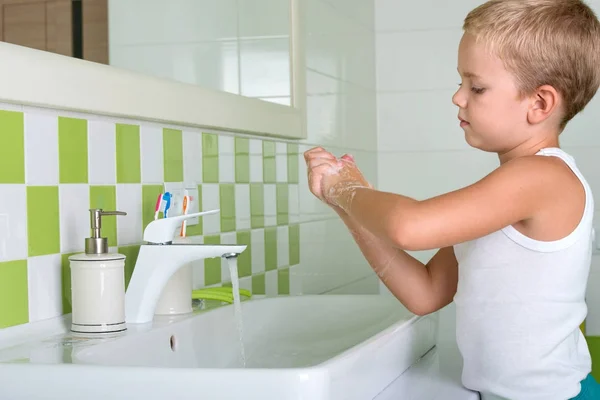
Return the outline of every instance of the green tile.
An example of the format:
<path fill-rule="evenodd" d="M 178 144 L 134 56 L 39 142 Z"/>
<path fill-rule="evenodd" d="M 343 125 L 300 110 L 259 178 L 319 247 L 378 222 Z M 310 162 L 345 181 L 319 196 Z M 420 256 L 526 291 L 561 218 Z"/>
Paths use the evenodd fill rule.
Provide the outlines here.
<path fill-rule="evenodd" d="M 287 146 L 287 151 L 288 155 L 291 154 L 299 154 L 299 145 L 295 143 L 288 143 Z"/>
<path fill-rule="evenodd" d="M 592 374 L 597 381 L 600 381 L 600 337 L 586 337 L 588 345 L 592 360 Z"/>
<path fill-rule="evenodd" d="M 165 182 L 183 182 L 184 179 L 183 174 L 183 149 L 182 132 L 179 130 L 165 128 L 163 131 L 163 145 L 164 167 L 164 178 Z"/>
<path fill-rule="evenodd" d="M 276 196 L 277 218 L 277 225 L 287 225 L 289 221 L 289 195 L 288 184 L 284 183 L 278 183 L 276 186 Z"/>
<path fill-rule="evenodd" d="M 87 131 L 87 120 L 63 117 L 59 117 L 58 122 L 59 152 L 59 169 L 60 183 L 88 183 L 88 154 Z"/>
<path fill-rule="evenodd" d="M 24 135 L 24 118 L 22 112 L 16 112 L 0 110 L 0 132 L 2 136 L 2 144 L 0 147 L 0 183 L 12 184 L 25 183 L 25 158 Z"/>
<path fill-rule="evenodd" d="M 126 256 L 124 272 L 125 276 L 125 288 L 127 289 L 129 283 L 134 270 L 135 264 L 139 255 L 140 247 L 139 245 L 133 245 L 131 246 L 127 246 L 119 247 L 118 252 Z"/>
<path fill-rule="evenodd" d="M 0 329 L 29 322 L 28 309 L 28 291 L 27 260 L 16 260 L 18 261 L 0 262 Z"/>
<path fill-rule="evenodd" d="M 234 184 L 220 184 L 220 210 L 221 228 L 221 232 L 231 232 L 236 230 L 235 196 L 235 191 Z"/>
<path fill-rule="evenodd" d="M 112 211 L 116 210 L 116 186 L 90 186 L 90 208 L 99 208 L 108 211 Z M 106 216 L 102 218 L 102 236 L 108 238 L 108 246 L 117 246 L 117 219 L 122 217 L 114 216 Z"/>
<path fill-rule="evenodd" d="M 116 124 L 116 152 L 117 174 L 117 183 L 141 183 L 140 142 L 140 129 L 138 125 Z"/>
<path fill-rule="evenodd" d="M 251 229 L 264 228 L 264 185 L 260 183 L 254 183 L 250 185 L 250 195 L 251 217 Z"/>
<path fill-rule="evenodd" d="M 276 227 L 269 227 L 265 229 L 264 233 L 265 247 L 265 270 L 268 271 L 272 270 L 276 270 L 278 266 L 277 263 L 277 232 Z"/>
<path fill-rule="evenodd" d="M 204 269 L 205 285 L 207 286 L 221 283 L 221 258 L 217 257 L 218 258 L 204 259 Z M 220 235 L 212 235 L 204 237 L 204 244 L 220 244 Z"/>
<path fill-rule="evenodd" d="M 242 245 L 247 245 L 246 250 L 241 253 L 238 258 L 238 265 L 239 277 L 246 277 L 252 275 L 251 266 L 251 235 L 250 231 L 237 231 L 237 244 Z"/>
<path fill-rule="evenodd" d="M 57 186 L 27 186 L 27 219 L 28 241 L 28 257 L 60 253 L 60 235 L 59 212 L 59 194 Z"/>
<path fill-rule="evenodd" d="M 289 226 L 289 260 L 290 266 L 297 265 L 300 263 L 300 228 L 298 224 Z"/>
<path fill-rule="evenodd" d="M 265 295 L 266 293 L 265 273 L 261 274 L 252 276 L 252 294 L 255 295 Z"/>
<path fill-rule="evenodd" d="M 263 157 L 263 183 L 276 183 L 276 157 Z"/>
<path fill-rule="evenodd" d="M 276 154 L 276 146 L 275 142 L 266 140 L 264 140 L 263 143 L 263 157 L 272 157 L 274 158 Z"/>
<path fill-rule="evenodd" d="M 71 272 L 69 258 L 72 254 L 73 255 L 78 253 L 70 253 L 66 254 L 61 254 L 61 263 L 62 295 L 62 308 L 63 314 L 67 314 L 72 312 L 72 305 L 71 298 L 72 300 L 71 289 Z"/>
<path fill-rule="evenodd" d="M 226 282 L 222 284 L 222 287 L 227 287 L 232 288 L 233 285 L 232 282 Z"/>
<path fill-rule="evenodd" d="M 199 220 L 198 224 L 194 225 L 187 225 L 186 232 L 186 236 L 199 236 L 203 234 L 203 220 L 201 216 L 197 219 Z M 202 186 L 198 184 L 198 197 L 191 200 L 198 202 L 198 209 L 203 211 L 202 198 Z"/>
<path fill-rule="evenodd" d="M 143 229 L 145 229 L 148 224 L 154 220 L 154 212 L 158 196 L 160 194 L 163 192 L 163 185 L 142 185 L 142 215 Z M 160 212 L 159 218 L 162 218 L 162 212 Z"/>
<path fill-rule="evenodd" d="M 214 134 L 203 133 L 202 138 L 202 144 L 203 182 L 206 183 L 218 183 L 219 181 L 218 136 Z"/>
<path fill-rule="evenodd" d="M 278 294 L 281 295 L 289 295 L 290 293 L 290 272 L 289 268 L 284 268 L 286 269 L 282 269 L 278 270 Z"/>
<path fill-rule="evenodd" d="M 287 160 L 288 183 L 292 183 L 296 184 L 299 183 L 299 158 L 298 154 L 292 154 L 288 153 Z"/>
<path fill-rule="evenodd" d="M 245 138 L 235 138 L 235 179 L 236 183 L 250 183 L 250 167 L 249 144 L 249 139 Z"/>

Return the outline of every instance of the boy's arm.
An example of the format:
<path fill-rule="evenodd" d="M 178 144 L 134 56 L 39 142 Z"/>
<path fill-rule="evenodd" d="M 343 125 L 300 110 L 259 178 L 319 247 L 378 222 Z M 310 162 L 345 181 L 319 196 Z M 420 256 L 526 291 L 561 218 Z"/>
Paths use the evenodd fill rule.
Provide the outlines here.
<path fill-rule="evenodd" d="M 458 265 L 452 247 L 442 249 L 425 265 L 405 252 L 394 247 L 359 225 L 342 210 L 335 209 L 348 228 L 357 244 L 370 265 L 393 295 L 398 298 L 407 309 L 418 315 L 425 315 L 441 309 L 452 301 L 457 289 L 458 271 Z"/>
<path fill-rule="evenodd" d="M 341 207 L 355 223 L 371 232 L 376 236 L 388 239 L 392 245 L 408 250 L 421 250 L 447 247 L 483 236 L 523 220 L 528 220 L 557 194 L 555 175 L 549 172 L 546 157 L 524 157 L 506 163 L 478 182 L 465 188 L 423 201 L 418 201 L 404 196 L 353 186 L 351 178 L 353 165 L 345 165 L 345 176 L 331 174 L 325 177 L 324 190 L 328 201 Z"/>

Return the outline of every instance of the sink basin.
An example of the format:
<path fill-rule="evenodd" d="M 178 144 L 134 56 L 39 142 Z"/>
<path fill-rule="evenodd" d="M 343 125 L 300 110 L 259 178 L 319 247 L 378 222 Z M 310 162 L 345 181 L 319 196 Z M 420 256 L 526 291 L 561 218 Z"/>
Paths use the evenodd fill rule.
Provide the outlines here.
<path fill-rule="evenodd" d="M 393 297 L 373 295 L 351 295 L 329 296 L 272 297 L 242 303 L 245 366 L 240 356 L 240 342 L 233 306 L 224 306 L 174 322 L 162 323 L 156 321 L 151 329 L 141 332 L 134 327 L 122 336 L 73 351 L 71 365 L 44 366 L 43 379 L 54 383 L 55 389 L 61 368 L 68 378 L 68 391 L 60 394 L 60 398 L 113 399 L 161 398 L 168 399 L 266 399 L 287 400 L 372 399 L 435 345 L 437 315 L 418 317 L 410 313 Z M 14 364 L 14 369 L 31 367 L 30 375 L 40 365 Z M 4 378 L 0 378 L 0 388 L 5 388 Z M 7 378 L 5 369 L 0 366 L 0 373 Z"/>

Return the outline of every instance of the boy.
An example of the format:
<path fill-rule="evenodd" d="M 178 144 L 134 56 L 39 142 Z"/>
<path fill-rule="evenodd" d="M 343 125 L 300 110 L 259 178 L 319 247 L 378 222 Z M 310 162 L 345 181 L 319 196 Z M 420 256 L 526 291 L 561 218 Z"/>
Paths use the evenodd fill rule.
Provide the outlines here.
<path fill-rule="evenodd" d="M 454 300 L 457 308 L 457 341 L 464 360 L 463 385 L 481 393 L 483 399 L 537 400 L 600 399 L 600 389 L 589 373 L 591 369 L 590 353 L 579 327 L 588 312 L 584 299 L 591 258 L 594 203 L 591 190 L 570 156 L 560 149 L 558 137 L 569 121 L 589 103 L 600 85 L 600 23 L 591 9 L 580 0 L 491 0 L 472 11 L 466 18 L 458 55 L 458 70 L 463 82 L 453 98 L 466 141 L 473 147 L 498 154 L 500 167 L 472 186 L 423 201 L 374 190 L 362 176 L 350 155 L 338 158 L 319 147 L 305 152 L 309 173 L 309 186 L 313 194 L 333 207 L 346 224 L 366 258 L 390 291 L 412 312 L 421 315 L 437 311 Z M 425 266 L 402 250 L 441 249 Z"/>

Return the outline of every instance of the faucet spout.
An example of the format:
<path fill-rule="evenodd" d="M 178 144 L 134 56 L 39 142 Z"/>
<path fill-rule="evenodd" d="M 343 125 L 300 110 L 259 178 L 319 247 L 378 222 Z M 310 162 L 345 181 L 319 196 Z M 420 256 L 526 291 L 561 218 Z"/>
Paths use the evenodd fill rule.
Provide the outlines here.
<path fill-rule="evenodd" d="M 152 321 L 155 309 L 163 289 L 173 274 L 179 269 L 191 261 L 208 258 L 237 256 L 245 250 L 247 246 L 243 245 L 207 245 L 185 244 L 174 244 L 172 245 L 142 245 L 136 263 L 135 268 L 125 295 L 125 314 L 127 323 L 147 323 Z"/>

